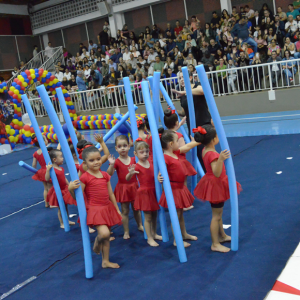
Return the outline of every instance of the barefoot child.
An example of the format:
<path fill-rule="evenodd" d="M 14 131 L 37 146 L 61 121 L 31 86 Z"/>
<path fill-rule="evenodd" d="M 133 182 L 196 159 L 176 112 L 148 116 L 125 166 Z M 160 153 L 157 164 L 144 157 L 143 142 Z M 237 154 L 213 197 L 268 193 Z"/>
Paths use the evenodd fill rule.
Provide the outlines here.
<path fill-rule="evenodd" d="M 161 136 L 161 142 L 162 148 L 164 152 L 164 156 L 170 181 L 176 208 L 180 225 L 182 236 L 184 240 L 197 240 L 197 237 L 189 234 L 186 231 L 183 214 L 183 209 L 189 207 L 193 204 L 194 198 L 187 188 L 184 183 L 186 176 L 185 169 L 183 166 L 182 162 L 179 158 L 179 154 L 186 153 L 193 148 L 200 144 L 194 141 L 193 141 L 179 148 L 178 139 L 177 135 L 174 131 L 168 130 L 164 130 Z M 158 205 L 167 208 L 167 203 L 166 198 L 164 190 Z M 158 179 L 162 184 L 163 180 L 162 177 L 159 173 Z M 184 242 L 184 247 L 189 247 L 191 244 Z M 174 241 L 174 246 L 176 246 L 175 239 Z"/>
<path fill-rule="evenodd" d="M 83 149 L 82 156 L 83 162 L 87 170 L 80 178 L 81 179 L 70 183 L 69 189 L 75 199 L 74 190 L 81 186 L 83 192 L 85 192 L 87 199 L 87 226 L 95 226 L 98 233 L 97 237 L 95 239 L 93 250 L 96 254 L 102 254 L 102 268 L 119 268 L 118 264 L 109 261 L 110 239 L 110 227 L 111 227 L 122 222 L 121 214 L 111 187 L 110 180 L 110 175 L 100 170 L 102 163 L 102 159 L 99 150 L 93 146 Z"/>
<path fill-rule="evenodd" d="M 212 213 L 212 218 L 210 228 L 212 241 L 211 250 L 221 252 L 229 252 L 231 249 L 220 244 L 222 243 L 231 241 L 231 237 L 226 235 L 223 228 L 222 216 L 224 203 L 226 201 L 230 198 L 229 191 L 228 180 L 225 169 L 224 162 L 226 159 L 230 157 L 230 152 L 226 150 L 222 151 L 220 154 L 216 152 L 215 145 L 219 144 L 219 140 L 215 128 L 211 125 L 204 125 L 197 130 L 199 131 L 195 133 L 195 140 L 205 146 L 202 153 L 203 159 L 207 172 L 201 179 L 194 190 L 194 194 L 197 198 L 211 203 Z M 237 185 L 238 192 L 241 192 L 241 186 L 238 182 Z"/>
<path fill-rule="evenodd" d="M 123 239 L 130 239 L 129 228 L 129 209 L 130 203 L 133 210 L 133 212 L 138 228 L 138 230 L 143 231 L 143 229 L 140 211 L 134 208 L 134 201 L 136 196 L 138 185 L 137 180 L 135 176 L 130 179 L 132 180 L 126 181 L 126 175 L 128 174 L 128 170 L 129 166 L 135 164 L 135 158 L 128 156 L 129 149 L 130 149 L 128 137 L 124 135 L 118 135 L 115 141 L 115 148 L 119 155 L 120 156 L 116 159 L 112 156 L 109 157 L 110 166 L 107 170 L 107 172 L 111 177 L 114 173 L 116 169 L 117 172 L 118 182 L 115 188 L 114 193 L 117 202 L 121 203 L 122 218 L 123 220 L 124 234 Z"/>
<path fill-rule="evenodd" d="M 49 154 L 52 164 L 50 163 L 46 166 L 47 170 L 44 178 L 48 181 L 50 180 L 50 170 L 53 166 L 60 187 L 64 202 L 66 206 L 67 216 L 68 214 L 67 205 L 76 205 L 76 202 L 71 195 L 68 189 L 69 183 L 65 176 L 64 168 L 60 167 L 63 163 L 63 156 L 61 151 L 56 149 L 52 149 Z M 58 217 L 60 224 L 60 228 L 64 228 L 63 220 L 62 219 L 61 212 L 55 191 L 53 185 L 48 193 L 47 198 L 47 202 L 49 202 L 50 208 L 58 207 Z M 75 222 L 68 221 L 70 225 L 75 225 Z"/>
<path fill-rule="evenodd" d="M 39 148 L 35 153 L 34 151 L 33 158 L 32 167 L 35 168 L 37 167 L 37 163 L 38 161 L 41 167 L 32 177 L 32 179 L 42 182 L 44 186 L 44 190 L 43 194 L 45 203 L 45 207 L 49 207 L 49 202 L 47 202 L 47 195 L 49 191 L 52 186 L 51 182 L 47 182 L 45 179 L 45 175 L 47 170 L 46 168 L 46 164 L 42 151 L 38 142 L 35 134 L 33 134 L 31 138 L 34 145 Z M 48 145 L 48 140 L 43 134 L 43 138 L 46 146 Z M 49 149 L 50 151 L 50 146 Z"/>
<path fill-rule="evenodd" d="M 168 129 L 173 131 L 177 134 L 178 138 L 178 142 L 179 148 L 185 145 L 185 142 L 182 134 L 176 131 L 185 123 L 186 117 L 184 117 L 180 123 L 179 123 L 177 114 L 176 114 L 175 110 L 168 109 L 164 111 L 164 121 L 165 125 Z M 182 162 L 185 169 L 187 175 L 185 180 L 185 184 L 187 187 L 187 177 L 190 176 L 196 175 L 197 173 L 193 166 L 191 164 L 186 158 L 186 155 L 187 154 L 183 153 L 178 156 L 179 158 Z M 195 206 L 191 206 L 187 208 L 184 208 L 184 211 L 192 209 Z"/>
<path fill-rule="evenodd" d="M 154 173 L 153 165 L 152 161 L 149 161 L 149 145 L 144 141 L 140 138 L 138 138 L 135 143 L 135 148 L 134 154 L 139 158 L 138 164 L 129 166 L 128 170 L 129 172 L 126 176 L 126 180 L 130 181 L 133 178 L 137 176 L 140 184 L 140 186 L 137 191 L 134 204 L 135 209 L 139 210 L 144 212 L 145 219 L 144 224 L 148 239 L 147 242 L 149 245 L 155 247 L 160 245 L 154 241 L 155 239 L 160 240 L 163 238 L 156 233 L 157 217 L 157 211 L 159 210 L 159 206 L 157 202 L 155 190 Z"/>

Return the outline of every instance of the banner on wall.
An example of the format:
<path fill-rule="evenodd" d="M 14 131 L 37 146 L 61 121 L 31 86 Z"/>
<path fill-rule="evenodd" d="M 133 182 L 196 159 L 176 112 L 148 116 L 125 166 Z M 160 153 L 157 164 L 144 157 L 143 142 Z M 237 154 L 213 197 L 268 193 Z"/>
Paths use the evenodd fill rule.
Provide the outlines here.
<path fill-rule="evenodd" d="M 14 104 L 11 100 L 11 98 L 9 94 L 5 93 L 0 93 L 0 121 L 6 125 L 9 125 L 12 121 L 14 117 Z"/>

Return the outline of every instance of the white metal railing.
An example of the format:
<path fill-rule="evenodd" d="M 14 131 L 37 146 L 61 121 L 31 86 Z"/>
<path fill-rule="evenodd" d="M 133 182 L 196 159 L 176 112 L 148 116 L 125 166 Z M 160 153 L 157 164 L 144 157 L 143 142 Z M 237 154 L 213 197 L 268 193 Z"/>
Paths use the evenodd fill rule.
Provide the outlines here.
<path fill-rule="evenodd" d="M 44 63 L 50 58 L 48 56 L 50 51 L 44 50 L 42 51 L 41 51 L 29 61 L 25 64 L 23 68 L 19 70 L 17 74 L 11 77 L 7 83 L 8 87 L 10 87 L 14 79 L 23 72 L 28 69 L 32 69 L 41 68 Z M 52 49 L 52 53 L 54 54 L 58 52 L 59 50 L 62 54 L 63 57 L 63 48 L 61 47 L 57 47 Z"/>
<path fill-rule="evenodd" d="M 45 58 L 46 58 L 44 62 L 40 67 L 41 68 L 45 69 L 43 70 L 49 70 L 47 71 L 51 72 L 55 70 L 55 64 L 56 66 L 58 62 L 64 63 L 63 47 L 61 46 L 52 49 L 52 56 L 46 49 Z"/>
<path fill-rule="evenodd" d="M 112 0 L 112 5 L 114 5 L 112 6 L 117 5 L 129 2 L 136 1 L 134 0 Z"/>
<path fill-rule="evenodd" d="M 300 71 L 300 59 L 285 61 L 281 61 L 274 63 L 268 63 L 256 65 L 251 65 L 246 67 L 225 69 L 220 71 L 213 71 L 207 72 L 207 74 L 214 96 L 226 95 L 236 93 L 243 93 L 257 91 L 270 90 L 282 88 L 288 88 L 300 86 L 300 79 L 299 75 Z M 69 94 L 78 115 L 81 112 L 91 112 L 97 110 L 102 110 L 127 106 L 126 98 L 123 85 L 108 87 L 103 87 L 96 89 L 84 91 L 70 92 Z M 181 90 L 180 82 L 177 77 L 160 79 L 165 87 L 170 97 L 173 101 L 178 99 L 172 89 Z M 140 83 L 131 83 L 133 101 L 136 106 L 145 103 L 142 95 Z M 46 116 L 47 114 L 40 99 L 30 99 L 36 115 L 38 117 Z M 55 109 L 59 113 L 60 111 L 59 103 L 51 97 Z M 277 74 L 273 68 L 276 64 L 278 68 Z M 194 74 L 194 80 L 198 81 L 197 74 Z M 165 101 L 160 93 L 160 101 Z M 289 65 L 294 65 L 290 70 Z M 22 112 L 25 112 L 24 108 L 22 106 Z M 224 78 L 217 75 L 224 75 Z M 286 71 L 288 68 L 289 72 Z"/>

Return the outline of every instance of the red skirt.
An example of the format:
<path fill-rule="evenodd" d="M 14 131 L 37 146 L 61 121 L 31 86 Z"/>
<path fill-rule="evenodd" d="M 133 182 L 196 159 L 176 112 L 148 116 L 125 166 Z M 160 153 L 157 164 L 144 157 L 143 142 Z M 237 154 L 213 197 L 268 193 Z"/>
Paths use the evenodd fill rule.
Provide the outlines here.
<path fill-rule="evenodd" d="M 107 204 L 109 205 L 99 206 L 88 206 L 87 209 L 87 225 L 92 227 L 93 226 L 106 225 L 109 227 L 111 227 L 115 225 L 121 225 L 122 223 L 122 218 L 112 203 Z"/>
<path fill-rule="evenodd" d="M 32 177 L 32 179 L 43 182 L 46 182 L 45 177 L 46 171 L 47 171 L 46 167 L 41 167 Z"/>
<path fill-rule="evenodd" d="M 131 202 L 135 200 L 136 195 L 138 187 L 138 186 L 137 182 L 132 183 L 130 184 L 124 183 L 120 183 L 118 182 L 115 188 L 114 193 L 117 202 L 122 203 L 127 202 Z"/>
<path fill-rule="evenodd" d="M 160 209 L 156 198 L 155 187 L 140 187 L 137 191 L 135 202 L 134 201 L 134 206 L 135 210 L 148 211 L 156 211 Z"/>
<path fill-rule="evenodd" d="M 77 205 L 76 200 L 73 198 L 68 189 L 68 186 L 66 186 L 66 188 L 62 190 L 61 191 L 65 205 Z M 59 205 L 55 191 L 54 186 L 53 188 L 52 186 L 47 195 L 47 202 L 49 202 L 50 206 L 57 207 L 59 207 Z"/>
<path fill-rule="evenodd" d="M 199 199 L 204 201 L 208 201 L 215 204 L 227 201 L 230 197 L 229 190 L 228 178 L 229 177 L 225 176 L 222 178 L 214 176 L 215 175 L 206 174 L 206 175 L 202 177 L 200 181 L 198 183 L 194 191 L 194 195 Z M 242 189 L 240 183 L 236 182 L 237 187 L 237 191 L 239 194 Z"/>
<path fill-rule="evenodd" d="M 185 158 L 179 158 L 181 161 L 183 167 L 187 176 L 192 176 L 197 174 L 196 170 L 194 168 L 190 162 Z"/>
<path fill-rule="evenodd" d="M 177 209 L 181 209 L 190 207 L 193 203 L 194 202 L 194 198 L 187 188 L 184 184 L 184 183 L 175 182 L 171 182 L 171 186 L 175 204 L 176 208 Z M 160 199 L 159 203 L 162 207 L 166 208 L 168 207 L 165 194 L 164 190 Z"/>

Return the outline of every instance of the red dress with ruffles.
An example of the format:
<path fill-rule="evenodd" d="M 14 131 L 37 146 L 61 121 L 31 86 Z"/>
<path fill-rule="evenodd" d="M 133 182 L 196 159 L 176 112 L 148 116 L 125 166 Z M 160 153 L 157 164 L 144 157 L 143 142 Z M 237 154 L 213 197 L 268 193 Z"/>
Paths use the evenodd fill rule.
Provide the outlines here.
<path fill-rule="evenodd" d="M 118 178 L 118 182 L 115 188 L 114 193 L 117 202 L 122 203 L 127 202 L 131 202 L 135 200 L 136 194 L 138 187 L 136 176 L 133 176 L 130 181 L 126 181 L 126 176 L 128 173 L 128 167 L 136 163 L 134 157 L 132 157 L 131 156 L 129 165 L 125 165 L 120 159 L 116 159 L 115 162 L 114 167 L 117 173 Z"/>
<path fill-rule="evenodd" d="M 80 169 L 80 164 L 75 164 L 75 166 L 78 173 Z"/>
<path fill-rule="evenodd" d="M 182 162 L 184 169 L 185 167 L 185 171 L 187 175 L 188 176 L 192 176 L 197 174 L 196 170 L 194 168 L 190 162 L 186 159 L 186 154 L 184 153 L 180 153 L 178 156 L 179 158 Z M 177 132 L 176 133 L 178 137 L 178 141 L 183 135 L 181 133 Z"/>
<path fill-rule="evenodd" d="M 67 205 L 77 205 L 76 200 L 73 198 L 68 189 L 68 186 L 66 182 L 65 172 L 63 168 L 61 166 L 61 170 L 54 168 L 55 173 L 60 187 L 64 202 Z M 59 207 L 59 205 L 54 187 L 52 186 L 47 195 L 47 202 L 49 202 L 50 206 L 55 207 Z"/>
<path fill-rule="evenodd" d="M 139 164 L 136 164 L 135 170 L 139 172 L 137 175 L 138 180 L 140 184 L 140 186 L 137 191 L 136 197 L 135 198 L 134 207 L 136 210 L 147 211 L 156 211 L 160 208 L 157 201 L 155 190 L 154 171 L 153 167 L 153 163 L 149 160 L 150 166 L 148 169 L 142 166 L 138 163 Z"/>
<path fill-rule="evenodd" d="M 32 179 L 43 182 L 46 182 L 45 177 L 46 171 L 47 171 L 46 167 L 46 163 L 44 157 L 42 153 L 40 154 L 39 154 L 36 152 L 38 151 L 34 152 L 33 157 L 37 160 L 41 167 L 32 177 Z"/>
<path fill-rule="evenodd" d="M 87 200 L 86 206 L 87 210 L 87 226 L 93 226 L 106 225 L 109 227 L 122 223 L 122 218 L 111 201 L 110 202 L 109 195 L 107 185 L 111 177 L 108 173 L 100 171 L 103 177 L 99 179 L 88 172 L 86 172 L 80 177 L 80 181 L 85 185 L 85 190 L 84 190 Z"/>
<path fill-rule="evenodd" d="M 181 160 L 172 157 L 166 154 L 164 154 L 165 161 L 173 194 L 175 205 L 177 209 L 181 209 L 190 207 L 194 203 L 194 198 L 187 188 L 184 184 L 185 178 L 187 176 Z M 166 199 L 165 192 L 163 191 L 159 204 L 163 207 L 168 208 Z M 173 152 L 179 158 L 180 150 Z"/>
<path fill-rule="evenodd" d="M 153 161 L 153 155 L 152 140 L 152 136 L 150 136 L 148 135 L 146 139 L 145 138 L 145 142 L 149 145 L 149 161 Z"/>
<path fill-rule="evenodd" d="M 194 190 L 194 195 L 199 199 L 204 201 L 208 201 L 211 203 L 215 204 L 227 201 L 230 197 L 229 190 L 228 177 L 227 177 L 224 163 L 223 162 L 222 172 L 220 177 L 216 177 L 213 173 L 211 163 L 219 158 L 220 154 L 216 152 L 212 151 L 208 151 L 203 157 L 203 161 L 207 172 L 201 179 Z M 242 189 L 241 186 L 237 181 L 237 190 L 239 194 Z"/>

